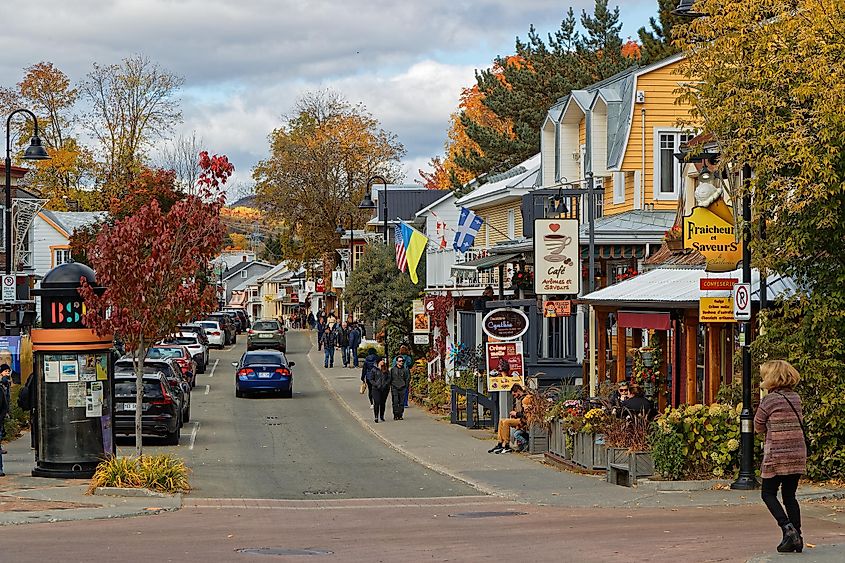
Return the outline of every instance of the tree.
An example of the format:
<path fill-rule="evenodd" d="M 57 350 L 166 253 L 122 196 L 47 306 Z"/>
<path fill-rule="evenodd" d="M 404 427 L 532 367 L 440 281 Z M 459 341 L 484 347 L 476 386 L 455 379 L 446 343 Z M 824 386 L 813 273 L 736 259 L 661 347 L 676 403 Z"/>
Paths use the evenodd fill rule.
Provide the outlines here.
<path fill-rule="evenodd" d="M 683 18 L 673 15 L 672 11 L 678 6 L 678 0 L 658 0 L 658 20 L 651 16 L 649 20 L 649 29 L 642 27 L 637 31 L 642 47 L 642 62 L 647 65 L 675 54 L 680 50 L 678 46 L 674 44 L 673 27 L 686 23 Z"/>
<path fill-rule="evenodd" d="M 219 214 L 225 200 L 219 188 L 232 175 L 233 167 L 224 156 L 210 156 L 204 152 L 200 156 L 201 175 L 199 179 L 200 189 L 198 195 L 189 195 L 173 204 L 166 212 L 155 197 L 130 214 L 104 225 L 87 248 L 87 256 L 106 292 L 99 295 L 84 281 L 79 291 L 86 304 L 85 323 L 99 334 L 118 334 L 132 351 L 136 377 L 136 454 L 142 454 L 141 423 L 143 388 L 143 364 L 147 348 L 157 340 L 173 332 L 179 323 L 188 321 L 213 309 L 216 305 L 216 286 L 209 282 L 208 265 L 220 248 L 224 230 Z M 171 172 L 159 178 L 172 178 Z"/>
<path fill-rule="evenodd" d="M 80 87 L 81 95 L 91 108 L 82 123 L 98 143 L 103 161 L 102 175 L 107 197 L 120 197 L 125 194 L 127 185 L 138 172 L 146 157 L 146 151 L 154 139 L 164 136 L 181 120 L 181 112 L 175 95 L 183 83 L 183 79 L 165 70 L 141 55 L 136 55 L 123 59 L 122 63 L 103 66 L 96 63 Z"/>
<path fill-rule="evenodd" d="M 265 238 L 263 242 L 263 246 L 259 254 L 259 259 L 267 262 L 271 264 L 279 264 L 284 258 L 282 235 L 271 232 Z"/>
<path fill-rule="evenodd" d="M 344 299 L 349 310 L 361 310 L 365 321 L 387 329 L 386 333 L 393 342 L 412 334 L 412 301 L 420 296 L 420 288 L 425 286 L 424 274 L 425 266 L 423 259 L 418 267 L 424 273 L 420 278 L 421 287 L 412 283 L 408 274 L 399 271 L 396 265 L 395 249 L 392 245 L 370 244 L 348 278 L 344 293 Z"/>
<path fill-rule="evenodd" d="M 198 156 L 202 149 L 203 143 L 202 137 L 198 137 L 195 130 L 189 136 L 181 135 L 164 148 L 161 157 L 161 167 L 175 172 L 177 184 L 181 190 L 189 193 L 196 189 L 200 169 L 198 163 Z M 228 191 L 231 193 L 231 186 Z"/>
<path fill-rule="evenodd" d="M 352 105 L 334 91 L 309 92 L 298 101 L 291 116 L 270 135 L 270 158 L 258 163 L 253 171 L 258 202 L 271 219 L 284 220 L 297 242 L 284 252 L 287 259 L 300 263 L 313 259 L 322 258 L 326 272 L 332 268 L 328 261 L 338 241 L 335 230 L 346 213 L 351 213 L 360 226 L 369 214 L 358 209 L 357 204 L 363 197 L 368 179 L 376 173 L 393 182 L 400 176 L 399 162 L 405 151 L 394 135 L 380 128 L 378 123 L 361 104 Z"/>
<path fill-rule="evenodd" d="M 845 407 L 845 261 L 842 257 L 842 242 L 845 238 L 845 168 L 842 157 L 845 148 L 845 115 L 840 108 L 845 91 L 845 16 L 839 0 L 774 0 L 766 2 L 725 2 L 714 0 L 698 0 L 696 9 L 711 15 L 677 29 L 681 43 L 689 55 L 681 71 L 698 79 L 685 82 L 680 97 L 691 103 L 692 119 L 703 125 L 720 146 L 720 167 L 733 170 L 747 163 L 753 168 L 752 181 L 732 194 L 735 201 L 749 192 L 753 199 L 752 256 L 754 267 L 788 277 L 798 285 L 795 294 L 782 296 L 763 316 L 765 331 L 754 343 L 755 358 L 786 358 L 797 366 L 803 377 L 799 390 L 803 397 L 807 425 L 814 446 L 808 471 L 812 477 L 845 478 L 845 428 L 840 415 Z M 760 224 L 765 223 L 765 238 L 760 236 Z"/>

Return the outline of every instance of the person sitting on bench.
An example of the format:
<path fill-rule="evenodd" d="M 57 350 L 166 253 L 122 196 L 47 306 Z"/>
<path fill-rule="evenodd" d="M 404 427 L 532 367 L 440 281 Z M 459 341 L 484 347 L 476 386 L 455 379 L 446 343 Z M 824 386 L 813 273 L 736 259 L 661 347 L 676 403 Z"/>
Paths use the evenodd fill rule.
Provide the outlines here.
<path fill-rule="evenodd" d="M 519 428 L 523 425 L 524 417 L 524 410 L 531 402 L 531 398 L 520 384 L 514 384 L 511 389 L 514 401 L 514 409 L 510 413 L 510 418 L 504 418 L 499 421 L 498 430 L 498 442 L 496 446 L 487 451 L 489 453 L 509 453 L 513 451 L 509 446 L 511 428 Z"/>

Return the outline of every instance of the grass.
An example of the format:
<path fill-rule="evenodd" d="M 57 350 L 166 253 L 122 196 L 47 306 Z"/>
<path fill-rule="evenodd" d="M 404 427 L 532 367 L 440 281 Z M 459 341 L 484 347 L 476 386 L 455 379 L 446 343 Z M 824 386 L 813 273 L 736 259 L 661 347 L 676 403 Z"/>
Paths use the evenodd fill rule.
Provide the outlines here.
<path fill-rule="evenodd" d="M 170 493 L 188 492 L 191 488 L 188 478 L 190 471 L 185 465 L 184 460 L 168 454 L 135 457 L 131 456 L 123 457 L 109 456 L 98 465 L 88 490 L 89 494 L 99 487 L 142 488 L 146 488 L 157 492 Z"/>

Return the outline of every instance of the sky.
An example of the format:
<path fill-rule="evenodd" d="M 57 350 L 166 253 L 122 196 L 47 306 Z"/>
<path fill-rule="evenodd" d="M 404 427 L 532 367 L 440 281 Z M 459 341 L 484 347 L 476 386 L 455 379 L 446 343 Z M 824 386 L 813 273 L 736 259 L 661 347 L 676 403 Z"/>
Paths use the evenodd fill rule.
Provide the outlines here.
<path fill-rule="evenodd" d="M 461 89 L 474 84 L 474 70 L 488 67 L 495 57 L 512 53 L 516 36 L 525 38 L 532 23 L 543 36 L 557 29 L 569 6 L 592 13 L 594 0 L 321 0 L 43 0 L 19 3 L 7 11 L 0 40 L 0 84 L 12 88 L 23 76 L 24 68 L 41 61 L 51 62 L 77 83 L 95 64 L 106 65 L 139 53 L 186 80 L 179 94 L 184 121 L 175 125 L 172 136 L 196 134 L 210 152 L 227 155 L 236 167 L 235 184 L 248 189 L 254 164 L 268 156 L 268 137 L 304 92 L 327 88 L 338 91 L 353 104 L 359 102 L 406 146 L 405 181 L 413 182 L 432 156 L 442 154 L 451 114 L 456 110 Z M 657 0 L 619 0 L 624 39 L 635 34 L 657 12 Z"/>

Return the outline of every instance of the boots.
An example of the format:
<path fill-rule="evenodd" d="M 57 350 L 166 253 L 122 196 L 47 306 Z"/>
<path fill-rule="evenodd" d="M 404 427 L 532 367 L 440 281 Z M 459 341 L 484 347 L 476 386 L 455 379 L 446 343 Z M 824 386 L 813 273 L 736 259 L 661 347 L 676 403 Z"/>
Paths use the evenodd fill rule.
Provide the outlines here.
<path fill-rule="evenodd" d="M 783 538 L 781 542 L 777 547 L 777 551 L 781 553 L 794 552 L 801 552 L 803 549 L 803 539 L 793 524 L 790 523 L 782 526 L 783 534 Z"/>

